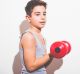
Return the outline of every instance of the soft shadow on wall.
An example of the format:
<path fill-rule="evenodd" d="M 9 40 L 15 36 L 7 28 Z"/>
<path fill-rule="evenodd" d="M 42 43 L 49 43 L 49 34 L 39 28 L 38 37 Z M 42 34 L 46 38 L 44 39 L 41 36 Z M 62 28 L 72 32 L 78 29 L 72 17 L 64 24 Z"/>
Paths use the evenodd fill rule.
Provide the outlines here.
<path fill-rule="evenodd" d="M 56 71 L 61 68 L 61 67 L 63 63 L 63 59 L 59 59 L 53 58 L 53 60 L 51 62 L 47 64 L 46 68 L 47 74 L 55 74 L 55 70 Z"/>
<path fill-rule="evenodd" d="M 47 74 L 54 74 L 57 69 L 58 71 L 59 67 L 60 69 L 63 63 L 63 59 L 58 59 L 54 58 L 51 63 L 48 63 L 47 67 L 46 65 Z M 19 51 L 15 56 L 13 63 L 13 68 L 12 66 L 13 72 L 13 74 L 20 74 L 21 72 L 21 67 L 20 56 Z M 29 27 L 29 22 L 28 24 L 27 20 L 23 20 L 20 25 L 19 27 L 20 31 L 20 33 L 21 35 L 24 31 L 25 33 L 25 29 L 26 31 Z"/>
<path fill-rule="evenodd" d="M 13 68 L 12 66 L 13 72 L 13 74 L 20 74 L 21 72 L 21 67 L 20 56 L 19 51 L 15 56 L 13 63 Z M 26 31 L 29 27 L 29 22 L 28 24 L 27 20 L 23 20 L 20 25 L 19 27 L 20 33 L 21 35 L 24 31 L 25 33 L 25 29 Z"/>
<path fill-rule="evenodd" d="M 21 67 L 20 56 L 19 52 L 18 52 L 15 57 L 13 63 L 13 74 L 20 74 L 21 71 Z"/>

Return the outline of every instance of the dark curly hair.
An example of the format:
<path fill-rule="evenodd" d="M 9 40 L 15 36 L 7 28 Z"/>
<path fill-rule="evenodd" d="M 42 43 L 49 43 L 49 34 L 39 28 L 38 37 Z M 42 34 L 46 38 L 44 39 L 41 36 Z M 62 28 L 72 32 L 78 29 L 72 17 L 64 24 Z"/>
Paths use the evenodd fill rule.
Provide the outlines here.
<path fill-rule="evenodd" d="M 30 16 L 31 16 L 32 11 L 35 6 L 44 6 L 46 8 L 47 5 L 46 2 L 45 2 L 41 0 L 32 0 L 28 2 L 25 8 L 26 14 Z"/>

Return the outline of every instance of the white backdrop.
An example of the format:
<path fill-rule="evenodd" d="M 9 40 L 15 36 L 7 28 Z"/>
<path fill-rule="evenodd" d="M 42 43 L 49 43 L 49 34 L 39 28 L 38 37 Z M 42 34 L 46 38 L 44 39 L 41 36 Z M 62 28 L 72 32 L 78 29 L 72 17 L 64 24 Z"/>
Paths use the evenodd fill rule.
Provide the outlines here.
<path fill-rule="evenodd" d="M 54 74 L 80 74 L 80 52 L 80 27 L 79 29 L 80 21 L 80 1 L 78 0 L 44 0 L 46 1 L 48 5 L 47 12 L 47 22 L 45 27 L 42 32 L 45 37 L 47 41 L 47 48 L 49 53 L 49 48 L 51 43 L 60 40 L 66 40 L 70 42 L 72 47 L 72 52 L 63 58 L 63 63 L 61 67 L 54 72 Z M 18 70 L 17 67 L 20 67 L 19 65 L 17 66 L 18 62 L 15 61 L 15 57 L 18 53 L 19 49 L 19 40 L 20 30 L 21 26 L 20 25 L 25 19 L 25 13 L 24 8 L 28 0 L 0 0 L 0 74 L 17 74 L 19 73 L 15 72 L 15 69 Z M 15 63 L 17 63 L 15 67 L 14 68 Z M 18 55 L 17 58 L 19 57 Z"/>

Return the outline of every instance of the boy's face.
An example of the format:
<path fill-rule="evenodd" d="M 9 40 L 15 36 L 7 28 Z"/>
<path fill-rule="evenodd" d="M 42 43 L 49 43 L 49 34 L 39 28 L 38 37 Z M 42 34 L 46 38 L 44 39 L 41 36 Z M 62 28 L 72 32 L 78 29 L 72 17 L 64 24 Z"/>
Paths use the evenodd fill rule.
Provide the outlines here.
<path fill-rule="evenodd" d="M 35 6 L 32 11 L 31 16 L 28 16 L 28 20 L 30 21 L 31 25 L 39 29 L 43 28 L 46 22 L 46 8 L 43 6 Z"/>

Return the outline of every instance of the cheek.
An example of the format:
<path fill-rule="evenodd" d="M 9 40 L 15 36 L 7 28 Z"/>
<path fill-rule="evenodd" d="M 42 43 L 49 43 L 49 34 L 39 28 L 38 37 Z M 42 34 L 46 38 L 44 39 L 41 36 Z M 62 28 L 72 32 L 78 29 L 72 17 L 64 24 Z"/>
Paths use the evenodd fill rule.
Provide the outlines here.
<path fill-rule="evenodd" d="M 39 19 L 40 18 L 35 16 L 34 18 L 35 22 L 37 20 L 38 22 Z"/>
<path fill-rule="evenodd" d="M 32 22 L 30 23 L 37 24 L 38 19 L 36 18 L 32 18 L 31 21 Z"/>
<path fill-rule="evenodd" d="M 38 17 L 35 17 L 31 20 L 34 20 L 32 21 L 36 23 L 40 20 L 39 19 Z"/>

